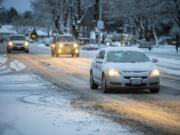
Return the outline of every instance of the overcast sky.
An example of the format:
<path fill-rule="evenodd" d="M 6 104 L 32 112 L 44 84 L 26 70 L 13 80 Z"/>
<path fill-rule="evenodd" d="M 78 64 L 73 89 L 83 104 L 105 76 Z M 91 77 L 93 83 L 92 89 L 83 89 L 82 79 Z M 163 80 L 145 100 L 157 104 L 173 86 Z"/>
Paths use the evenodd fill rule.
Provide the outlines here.
<path fill-rule="evenodd" d="M 30 2 L 34 0 L 4 0 L 4 4 L 3 4 L 5 8 L 9 9 L 11 7 L 17 8 L 15 9 L 19 12 L 23 12 L 27 10 L 32 10 L 31 7 L 31 3 Z"/>

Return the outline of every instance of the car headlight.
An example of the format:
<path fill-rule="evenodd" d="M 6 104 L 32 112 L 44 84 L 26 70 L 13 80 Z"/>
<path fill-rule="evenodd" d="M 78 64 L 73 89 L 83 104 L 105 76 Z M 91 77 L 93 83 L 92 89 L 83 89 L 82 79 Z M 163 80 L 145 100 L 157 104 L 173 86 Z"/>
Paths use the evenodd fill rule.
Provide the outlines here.
<path fill-rule="evenodd" d="M 75 51 L 76 54 L 80 52 L 79 51 L 77 48 Z"/>
<path fill-rule="evenodd" d="M 60 48 L 64 47 L 65 46 L 61 43 L 59 44 Z"/>
<path fill-rule="evenodd" d="M 55 45 L 53 44 L 50 45 L 52 46 L 50 47 L 55 48 Z"/>
<path fill-rule="evenodd" d="M 8 45 L 13 46 L 13 44 L 10 40 L 8 43 Z"/>
<path fill-rule="evenodd" d="M 75 47 L 73 48 L 77 48 L 78 46 L 78 44 L 76 42 L 73 46 Z"/>
<path fill-rule="evenodd" d="M 155 69 L 156 70 L 152 70 L 150 74 L 150 77 L 159 77 L 160 75 L 160 74 L 159 70 Z"/>
<path fill-rule="evenodd" d="M 24 46 L 28 46 L 29 44 L 30 43 L 26 42 L 25 41 Z"/>
<path fill-rule="evenodd" d="M 121 75 L 119 71 L 118 70 L 110 69 L 108 72 L 109 76 L 116 76 L 114 77 L 119 76 Z"/>
<path fill-rule="evenodd" d="M 108 46 L 111 44 L 108 42 L 105 44 Z"/>
<path fill-rule="evenodd" d="M 125 43 L 122 43 L 122 46 L 125 46 Z"/>

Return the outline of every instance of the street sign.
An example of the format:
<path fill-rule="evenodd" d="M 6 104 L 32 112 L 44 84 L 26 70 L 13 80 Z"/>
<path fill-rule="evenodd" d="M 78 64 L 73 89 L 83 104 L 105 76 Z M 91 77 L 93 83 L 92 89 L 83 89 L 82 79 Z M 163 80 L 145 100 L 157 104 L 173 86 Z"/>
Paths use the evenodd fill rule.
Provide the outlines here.
<path fill-rule="evenodd" d="M 98 21 L 97 24 L 97 28 L 100 30 L 104 29 L 104 21 Z"/>

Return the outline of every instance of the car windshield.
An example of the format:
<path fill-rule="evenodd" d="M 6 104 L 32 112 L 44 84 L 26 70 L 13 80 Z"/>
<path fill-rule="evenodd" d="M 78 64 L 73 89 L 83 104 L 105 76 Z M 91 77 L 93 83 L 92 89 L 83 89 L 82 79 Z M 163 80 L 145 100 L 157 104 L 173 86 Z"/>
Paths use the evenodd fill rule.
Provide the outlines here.
<path fill-rule="evenodd" d="M 25 37 L 23 36 L 14 36 L 10 37 L 10 40 L 25 40 Z"/>
<path fill-rule="evenodd" d="M 122 63 L 136 63 L 143 62 L 147 62 L 151 61 L 149 59 L 144 53 L 132 51 L 125 51 L 127 52 L 123 51 L 112 51 L 108 53 L 107 56 L 107 62 Z"/>
<path fill-rule="evenodd" d="M 74 38 L 71 36 L 61 36 L 57 39 L 61 42 L 74 42 Z"/>

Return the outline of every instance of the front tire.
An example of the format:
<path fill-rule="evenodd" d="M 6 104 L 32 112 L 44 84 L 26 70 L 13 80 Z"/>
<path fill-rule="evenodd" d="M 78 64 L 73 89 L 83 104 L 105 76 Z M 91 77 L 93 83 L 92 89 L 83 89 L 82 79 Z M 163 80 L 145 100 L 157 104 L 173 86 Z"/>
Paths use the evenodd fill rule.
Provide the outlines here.
<path fill-rule="evenodd" d="M 75 55 L 77 56 L 75 57 L 79 57 L 79 53 Z"/>
<path fill-rule="evenodd" d="M 110 91 L 111 90 L 107 87 L 107 83 L 105 75 L 103 75 L 102 78 L 102 84 L 101 82 L 103 93 L 109 93 Z"/>
<path fill-rule="evenodd" d="M 55 54 L 53 49 L 51 47 L 51 56 L 54 57 L 55 57 Z"/>
<path fill-rule="evenodd" d="M 7 47 L 7 53 L 11 53 L 11 52 Z"/>
<path fill-rule="evenodd" d="M 156 88 L 154 89 L 150 89 L 150 92 L 153 93 L 159 93 L 160 89 L 161 88 Z"/>
<path fill-rule="evenodd" d="M 90 76 L 90 85 L 91 89 L 97 89 L 98 87 L 98 86 L 94 81 L 93 75 L 91 71 Z"/>
<path fill-rule="evenodd" d="M 25 53 L 29 53 L 29 50 L 25 50 Z"/>

